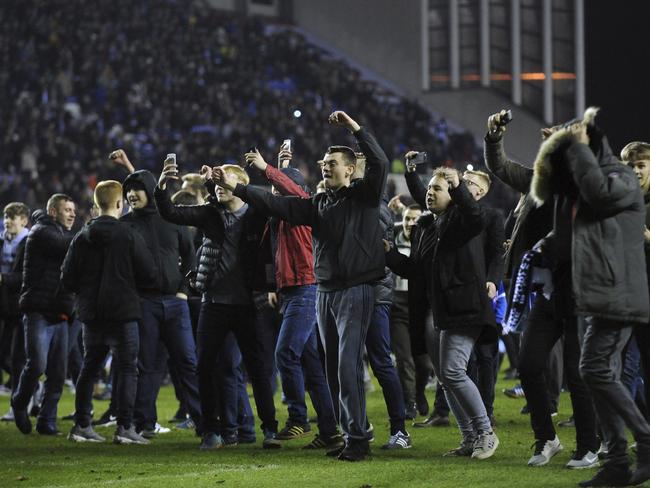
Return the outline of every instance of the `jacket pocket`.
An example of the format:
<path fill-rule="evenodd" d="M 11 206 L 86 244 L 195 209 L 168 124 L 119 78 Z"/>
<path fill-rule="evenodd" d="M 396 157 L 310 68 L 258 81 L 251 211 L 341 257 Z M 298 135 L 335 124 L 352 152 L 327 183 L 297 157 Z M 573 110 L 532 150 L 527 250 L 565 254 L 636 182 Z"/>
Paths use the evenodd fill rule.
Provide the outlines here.
<path fill-rule="evenodd" d="M 443 297 L 446 309 L 449 316 L 454 316 L 476 314 L 481 311 L 481 302 L 476 280 L 465 282 L 451 282 L 442 292 Z"/>

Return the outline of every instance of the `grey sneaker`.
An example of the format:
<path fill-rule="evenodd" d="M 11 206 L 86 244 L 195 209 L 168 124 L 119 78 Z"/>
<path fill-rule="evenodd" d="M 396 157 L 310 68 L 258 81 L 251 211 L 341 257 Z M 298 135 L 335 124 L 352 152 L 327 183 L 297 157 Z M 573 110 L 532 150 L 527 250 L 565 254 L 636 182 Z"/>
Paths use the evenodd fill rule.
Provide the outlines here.
<path fill-rule="evenodd" d="M 75 442 L 104 442 L 107 440 L 95 432 L 90 425 L 84 428 L 75 423 L 68 435 L 68 440 Z"/>
<path fill-rule="evenodd" d="M 471 456 L 472 458 L 481 460 L 486 459 L 492 456 L 496 450 L 499 444 L 499 440 L 494 432 L 480 432 L 475 442 L 473 452 Z"/>
<path fill-rule="evenodd" d="M 466 438 L 461 441 L 459 447 L 453 449 L 443 454 L 443 457 L 470 457 L 472 456 L 476 439 L 472 438 Z"/>
<path fill-rule="evenodd" d="M 145 438 L 141 435 L 137 433 L 133 425 L 128 429 L 126 429 L 122 426 L 118 425 L 112 441 L 116 444 L 149 444 L 150 442 Z"/>
<path fill-rule="evenodd" d="M 578 451 L 574 451 L 573 455 L 571 459 L 567 464 L 566 467 L 570 469 L 587 469 L 594 468 L 599 466 L 599 459 L 596 453 L 589 451 L 580 450 Z"/>
<path fill-rule="evenodd" d="M 410 434 L 399 431 L 395 434 L 390 436 L 388 442 L 381 447 L 385 450 L 404 449 L 408 449 L 412 447 Z"/>
<path fill-rule="evenodd" d="M 547 464 L 553 456 L 560 452 L 563 448 L 558 437 L 556 435 L 553 440 L 543 441 L 536 441 L 535 446 L 535 450 L 533 456 L 529 459 L 528 464 L 530 466 L 543 466 Z"/>
<path fill-rule="evenodd" d="M 268 430 L 264 432 L 263 449 L 276 449 L 281 448 L 282 445 L 280 441 L 279 441 L 275 432 Z"/>

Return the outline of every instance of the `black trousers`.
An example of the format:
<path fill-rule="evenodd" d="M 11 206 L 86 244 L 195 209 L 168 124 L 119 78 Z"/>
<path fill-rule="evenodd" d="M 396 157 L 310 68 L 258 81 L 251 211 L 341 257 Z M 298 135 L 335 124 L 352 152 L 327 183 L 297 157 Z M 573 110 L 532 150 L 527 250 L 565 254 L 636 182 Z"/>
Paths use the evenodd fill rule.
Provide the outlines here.
<path fill-rule="evenodd" d="M 622 368 L 622 353 L 633 332 L 632 326 L 624 323 L 588 317 L 584 317 L 579 319 L 579 326 L 583 336 L 582 351 L 579 368 L 581 374 L 593 397 L 595 407 L 608 449 L 606 466 L 626 468 L 629 464 L 625 427 L 629 428 L 637 442 L 637 464 L 646 464 L 650 462 L 650 426 L 637 407 L 628 390 L 620 381 Z"/>
<path fill-rule="evenodd" d="M 596 434 L 596 422 L 592 400 L 588 389 L 581 379 L 579 370 L 580 348 L 578 337 L 577 320 L 555 319 L 554 303 L 541 296 L 537 298 L 529 316 L 527 326 L 523 333 L 519 362 L 520 377 L 530 412 L 531 423 L 536 439 L 545 441 L 554 439 L 556 434 L 551 415 L 551 402 L 545 374 L 549 353 L 564 334 L 564 365 L 573 408 L 576 431 L 576 439 L 577 449 L 586 449 L 596 452 L 600 444 Z"/>
<path fill-rule="evenodd" d="M 277 425 L 271 380 L 271 370 L 272 366 L 266 357 L 264 346 L 256 330 L 254 309 L 253 305 L 247 306 L 227 305 L 204 302 L 201 308 L 197 333 L 199 390 L 204 421 L 204 432 L 220 433 L 220 427 L 216 422 L 220 401 L 218 390 L 215 386 L 213 376 L 218 355 L 228 332 L 233 332 L 242 355 L 252 386 L 258 414 L 262 422 L 262 430 L 277 432 Z"/>

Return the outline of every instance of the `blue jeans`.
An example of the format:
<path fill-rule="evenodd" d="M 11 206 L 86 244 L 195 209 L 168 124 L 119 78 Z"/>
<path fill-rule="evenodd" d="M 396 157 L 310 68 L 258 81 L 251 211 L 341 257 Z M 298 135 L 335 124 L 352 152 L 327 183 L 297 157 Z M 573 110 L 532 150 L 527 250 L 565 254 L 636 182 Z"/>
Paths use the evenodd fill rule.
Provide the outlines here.
<path fill-rule="evenodd" d="M 134 321 L 121 324 L 105 324 L 90 326 L 84 324 L 83 329 L 84 359 L 76 386 L 75 409 L 75 421 L 82 427 L 90 426 L 92 407 L 92 397 L 94 382 L 103 366 L 109 351 L 112 353 L 117 373 L 113 383 L 112 395 L 115 399 L 115 412 L 118 424 L 128 429 L 132 422 L 137 386 L 138 371 L 137 366 L 139 344 L 138 323 Z"/>
<path fill-rule="evenodd" d="M 625 352 L 625 356 L 621 378 L 621 382 L 627 387 L 630 392 L 631 396 L 635 401 L 639 398 L 643 404 L 645 397 L 645 389 L 643 372 L 641 362 L 641 354 L 636 339 L 633 335 L 627 345 Z"/>
<path fill-rule="evenodd" d="M 319 355 L 316 334 L 316 285 L 307 285 L 284 288 L 281 292 L 282 306 L 284 311 L 282 323 L 275 352 L 277 366 L 281 376 L 282 386 L 288 405 L 289 423 L 296 424 L 306 424 L 308 420 L 305 399 L 305 387 L 308 391 L 317 414 L 320 434 L 327 436 L 336 434 L 336 421 L 332 400 L 322 362 Z"/>
<path fill-rule="evenodd" d="M 12 401 L 14 408 L 18 410 L 25 410 L 38 385 L 39 378 L 44 372 L 46 376 L 45 392 L 37 421 L 39 425 L 55 426 L 58 406 L 66 376 L 68 343 L 68 323 L 64 321 L 55 323 L 49 322 L 41 313 L 31 312 L 25 315 L 23 320 L 24 328 L 26 362 L 21 374 L 17 388 L 13 396 Z"/>
<path fill-rule="evenodd" d="M 134 416 L 137 429 L 153 429 L 157 420 L 156 409 L 156 401 L 163 377 L 166 370 L 167 351 L 177 372 L 190 416 L 198 426 L 201 420 L 201 412 L 198 387 L 196 346 L 192 331 L 187 301 L 173 296 L 161 296 L 141 299 L 142 318 L 139 324 L 140 345 L 138 363 L 139 374 Z"/>
<path fill-rule="evenodd" d="M 399 431 L 405 432 L 405 405 L 401 385 L 397 371 L 392 362 L 390 344 L 390 305 L 379 303 L 374 306 L 372 318 L 366 337 L 366 348 L 370 365 L 382 389 L 390 420 L 392 435 Z"/>
<path fill-rule="evenodd" d="M 327 292 L 317 291 L 317 310 L 319 331 L 325 352 L 327 377 L 333 400 L 338 399 L 340 407 L 340 424 L 349 444 L 367 444 L 368 438 L 366 430 L 366 407 L 364 386 L 362 357 L 369 325 L 372 317 L 374 301 L 374 291 L 370 284 L 363 284 L 340 290 Z"/>
<path fill-rule="evenodd" d="M 242 369 L 242 356 L 233 333 L 228 333 L 224 340 L 219 353 L 217 367 L 218 387 L 220 391 L 221 425 L 221 431 L 223 435 L 237 435 L 247 437 L 255 437 L 255 428 L 254 417 L 246 389 L 246 384 Z"/>

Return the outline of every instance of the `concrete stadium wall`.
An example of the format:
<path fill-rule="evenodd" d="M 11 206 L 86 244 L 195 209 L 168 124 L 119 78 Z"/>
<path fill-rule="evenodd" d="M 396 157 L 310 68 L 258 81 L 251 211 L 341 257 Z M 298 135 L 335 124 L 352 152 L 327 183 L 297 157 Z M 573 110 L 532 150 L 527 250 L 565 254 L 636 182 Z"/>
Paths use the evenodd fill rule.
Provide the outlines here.
<path fill-rule="evenodd" d="M 354 61 L 375 72 L 387 80 L 403 88 L 408 95 L 415 96 L 421 92 L 422 80 L 421 41 L 422 25 L 420 0 L 367 0 L 363 1 L 337 0 L 294 0 L 293 5 L 293 21 L 297 25 L 348 56 Z"/>

